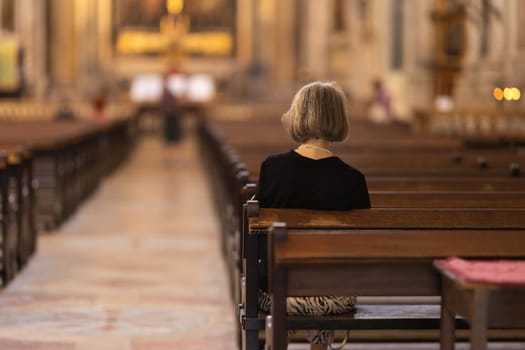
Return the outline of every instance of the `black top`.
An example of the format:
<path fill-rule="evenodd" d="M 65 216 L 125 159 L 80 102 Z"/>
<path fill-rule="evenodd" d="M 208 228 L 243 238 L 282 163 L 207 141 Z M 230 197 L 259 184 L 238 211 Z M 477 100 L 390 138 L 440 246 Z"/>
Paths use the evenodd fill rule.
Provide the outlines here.
<path fill-rule="evenodd" d="M 364 175 L 358 170 L 348 165 L 336 156 L 315 160 L 301 155 L 292 150 L 288 152 L 270 156 L 262 163 L 259 176 L 259 183 L 256 198 L 259 202 L 260 207 L 275 208 L 297 208 L 331 210 L 343 210 L 363 208 L 370 208 L 370 200 Z"/>
<path fill-rule="evenodd" d="M 262 163 L 260 171 L 258 189 L 255 197 L 259 202 L 260 207 L 267 208 L 295 208 L 329 210 L 365 209 L 371 206 L 365 177 L 360 171 L 348 165 L 336 156 L 315 160 L 301 155 L 292 150 L 288 152 L 270 156 Z M 263 290 L 267 290 L 267 242 L 266 237 L 258 236 L 259 285 Z"/>

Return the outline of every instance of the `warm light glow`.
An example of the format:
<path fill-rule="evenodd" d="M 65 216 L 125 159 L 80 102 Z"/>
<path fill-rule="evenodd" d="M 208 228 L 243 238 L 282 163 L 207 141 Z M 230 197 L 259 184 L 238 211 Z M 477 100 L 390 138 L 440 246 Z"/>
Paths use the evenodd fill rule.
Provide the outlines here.
<path fill-rule="evenodd" d="M 184 5 L 184 0 L 167 0 L 166 2 L 166 6 L 169 13 L 173 15 L 176 15 L 181 13 L 183 9 Z"/>
<path fill-rule="evenodd" d="M 173 96 L 178 97 L 182 97 L 186 95 L 187 94 L 188 86 L 188 79 L 185 75 L 181 74 L 174 74 L 170 76 L 169 76 L 167 80 L 167 87 L 169 91 Z"/>
<path fill-rule="evenodd" d="M 207 102 L 213 99 L 215 95 L 215 85 L 213 80 L 211 76 L 203 74 L 196 74 L 191 76 L 188 82 L 188 97 L 191 101 L 198 102 Z"/>
<path fill-rule="evenodd" d="M 494 88 L 493 93 L 494 98 L 498 101 L 502 101 L 504 97 L 504 94 L 502 89 L 498 87 L 496 88 Z"/>
<path fill-rule="evenodd" d="M 505 100 L 510 101 L 513 99 L 513 93 L 512 89 L 509 88 L 505 88 L 503 92 Z"/>
<path fill-rule="evenodd" d="M 454 108 L 454 102 L 452 98 L 450 96 L 446 95 L 439 95 L 441 96 L 437 96 L 434 102 L 435 107 L 437 111 L 444 112 L 449 112 L 453 110 Z"/>
<path fill-rule="evenodd" d="M 138 76 L 134 78 L 131 84 L 131 88 L 130 92 L 131 100 L 135 102 L 158 102 L 161 98 L 163 91 L 163 79 L 161 75 L 155 74 L 145 75 Z"/>
<path fill-rule="evenodd" d="M 179 98 L 184 98 L 194 102 L 207 102 L 213 99 L 215 95 L 215 85 L 213 80 L 210 76 L 203 74 L 188 75 L 179 74 L 175 74 L 168 77 L 167 82 L 167 87 L 171 94 Z"/>
<path fill-rule="evenodd" d="M 517 88 L 513 87 L 515 88 L 511 88 L 513 100 L 518 101 L 520 100 L 521 96 L 521 91 Z"/>

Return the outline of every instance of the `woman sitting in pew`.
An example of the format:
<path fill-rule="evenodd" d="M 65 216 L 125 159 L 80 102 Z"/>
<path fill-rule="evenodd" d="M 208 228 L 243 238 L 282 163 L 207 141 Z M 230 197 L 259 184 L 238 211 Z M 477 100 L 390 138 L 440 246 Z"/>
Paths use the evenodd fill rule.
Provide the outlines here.
<path fill-rule="evenodd" d="M 348 133 L 348 121 L 346 110 L 344 93 L 333 83 L 315 82 L 301 88 L 294 97 L 290 108 L 282 117 L 282 123 L 292 139 L 298 143 L 298 147 L 285 153 L 271 155 L 262 163 L 256 197 L 261 207 L 272 208 L 299 208 L 329 210 L 344 210 L 370 208 L 370 201 L 365 177 L 360 171 L 345 163 L 330 150 L 331 143 L 345 140 Z M 356 297 L 329 297 L 287 298 L 287 310 L 288 314 L 307 315 L 321 315 L 345 313 L 353 310 L 356 301 Z M 333 331 L 321 330 L 310 332 L 311 349 L 326 349 L 333 338 Z M 264 312 L 269 312 L 271 300 L 267 292 L 266 262 L 261 260 L 262 265 L 260 271 L 264 271 L 259 282 L 264 289 L 259 291 L 259 309 Z M 260 245 L 262 249 L 258 256 L 266 257 L 266 240 L 262 240 Z"/>

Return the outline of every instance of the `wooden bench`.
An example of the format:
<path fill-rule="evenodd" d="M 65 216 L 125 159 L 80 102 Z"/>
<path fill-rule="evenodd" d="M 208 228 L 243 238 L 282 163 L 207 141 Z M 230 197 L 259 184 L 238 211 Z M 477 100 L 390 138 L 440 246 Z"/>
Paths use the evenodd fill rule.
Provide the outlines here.
<path fill-rule="evenodd" d="M 370 191 L 370 197 L 371 203 L 373 208 L 470 208 L 525 208 L 525 191 L 503 192 L 454 191 L 414 191 L 410 192 L 392 191 Z"/>
<path fill-rule="evenodd" d="M 26 264 L 36 247 L 36 235 L 33 224 L 32 205 L 32 192 L 29 186 L 32 180 L 31 169 L 32 160 L 30 151 L 21 147 L 4 147 L 0 160 L 0 205 L 1 211 L 0 215 L 2 242 L 1 247 L 1 274 L 3 287 L 13 279 L 17 271 Z"/>
<path fill-rule="evenodd" d="M 386 157 L 364 155 L 346 150 L 336 151 L 337 156 L 349 164 L 359 169 L 367 176 L 397 176 L 401 175 L 410 176 L 434 176 L 441 171 L 443 176 L 507 176 L 520 177 L 521 173 L 521 165 L 525 165 L 525 157 L 503 152 L 499 155 L 488 158 L 480 156 L 475 158 L 459 162 L 453 162 L 449 151 L 430 156 L 428 153 L 401 154 L 393 154 Z M 253 152 L 242 150 L 239 156 L 254 175 L 258 176 L 260 164 L 271 153 Z M 293 147 L 273 151 L 273 153 L 281 153 L 289 150 Z"/>
<path fill-rule="evenodd" d="M 258 230 L 276 218 L 289 220 L 290 227 L 283 223 L 275 223 L 271 226 L 268 245 L 270 289 L 273 301 L 266 336 L 268 349 L 282 350 L 286 348 L 286 329 L 381 329 L 388 327 L 395 329 L 440 328 L 439 309 L 427 306 L 420 307 L 395 305 L 390 309 L 380 306 L 363 306 L 358 304 L 354 313 L 349 315 L 314 317 L 286 317 L 285 302 L 287 296 L 317 296 L 322 295 L 357 296 L 440 296 L 440 276 L 431 266 L 435 258 L 453 255 L 478 258 L 522 258 L 525 254 L 525 227 L 521 219 L 506 224 L 502 222 L 509 213 L 494 216 L 485 221 L 479 215 L 487 215 L 487 211 L 465 213 L 450 216 L 452 228 L 445 228 L 437 212 L 435 221 L 429 218 L 427 225 L 402 224 L 396 229 L 377 229 L 378 225 L 362 222 L 364 217 L 382 222 L 382 214 L 373 210 L 348 212 L 347 214 L 296 210 L 261 210 L 260 218 L 254 218 L 251 227 Z M 475 215 L 477 224 L 471 225 L 470 221 Z M 465 327 L 464 323 L 458 321 L 455 327 Z M 386 220 L 393 220 L 389 213 Z"/>
<path fill-rule="evenodd" d="M 500 261 L 480 262 L 486 267 L 491 267 L 484 272 L 484 280 L 471 279 L 467 276 L 462 276 L 462 274 L 468 273 L 474 269 L 473 262 L 468 262 L 455 258 L 434 261 L 434 266 L 441 272 L 442 280 L 442 316 L 440 341 L 442 350 L 453 350 L 455 346 L 455 329 L 454 320 L 457 314 L 469 322 L 471 330 L 470 338 L 471 349 L 486 350 L 487 346 L 487 328 L 492 327 L 525 328 L 525 321 L 523 317 L 525 310 L 525 286 L 524 281 L 511 283 L 502 279 L 501 274 L 505 275 L 511 264 L 523 266 L 524 260 L 518 262 Z M 463 266 L 458 267 L 463 270 L 459 276 L 455 270 L 458 262 Z M 474 277 L 480 277 L 478 272 Z"/>
<path fill-rule="evenodd" d="M 369 174 L 365 173 L 371 194 L 373 206 L 388 208 L 443 208 L 438 211 L 444 215 L 456 208 L 465 208 L 465 212 L 471 212 L 473 208 L 522 208 L 523 200 L 517 191 L 525 191 L 525 179 L 521 178 L 520 167 L 514 166 L 523 160 L 523 153 L 516 149 L 466 150 L 458 139 L 427 137 L 411 137 L 406 129 L 372 128 L 361 124 L 352 129 L 349 143 L 336 146 L 336 151 L 343 159 L 356 166 L 360 162 L 376 172 Z M 217 128 L 204 125 L 201 130 L 201 145 L 209 166 L 218 210 L 221 218 L 223 250 L 229 268 L 234 302 L 255 297 L 248 293 L 239 299 L 240 272 L 246 273 L 246 251 L 248 223 L 244 222 L 246 237 L 238 226 L 242 223 L 240 212 L 241 205 L 253 194 L 255 188 L 252 184 L 249 191 L 239 196 L 240 186 L 249 180 L 257 181 L 260 163 L 267 155 L 292 149 L 293 145 L 279 123 L 258 120 L 240 123 L 236 122 L 218 123 Z M 245 337 L 252 349 L 255 345 L 256 333 L 262 328 L 261 321 L 257 316 L 245 317 L 250 314 L 248 304 L 242 303 L 240 311 Z M 408 167 L 411 158 L 430 168 L 413 171 L 413 167 Z M 399 168 L 391 167 L 395 163 L 405 165 Z M 444 228 L 448 222 L 442 217 Z M 243 248 L 239 257 L 239 246 Z M 389 154 L 385 163 L 385 153 Z M 354 164 L 352 159 L 356 159 L 358 163 Z"/>
<path fill-rule="evenodd" d="M 58 226 L 74 212 L 79 204 L 96 189 L 101 178 L 108 174 L 126 158 L 133 146 L 136 133 L 136 123 L 134 118 L 123 118 L 103 124 L 98 124 L 82 121 L 66 123 L 47 121 L 27 121 L 23 122 L 7 121 L 0 121 L 0 127 L 3 131 L 0 137 L 0 145 L 28 145 L 32 151 L 35 194 L 35 205 L 36 225 L 41 230 L 47 230 Z"/>
<path fill-rule="evenodd" d="M 36 250 L 37 239 L 37 235 L 34 218 L 34 190 L 32 185 L 33 181 L 33 153 L 28 147 L 18 146 L 15 149 L 11 148 L 11 154 L 10 161 L 11 175 L 10 195 L 16 203 L 12 208 L 16 215 L 16 223 L 18 234 L 18 255 L 18 267 L 21 268 L 27 263 Z"/>
<path fill-rule="evenodd" d="M 0 213 L 1 235 L 2 238 L 1 247 L 2 258 L 1 260 L 2 268 L 1 270 L 2 284 L 4 287 L 12 277 L 12 273 L 14 262 L 15 252 L 13 249 L 13 244 L 10 244 L 10 239 L 14 231 L 11 226 L 11 215 L 9 201 L 9 177 L 8 152 L 4 152 L 0 154 Z"/>
<path fill-rule="evenodd" d="M 398 153 L 398 148 L 389 143 L 391 150 L 388 159 L 395 158 L 393 162 L 398 164 L 398 159 L 404 159 L 404 164 L 416 156 L 426 162 L 431 162 L 438 157 L 434 163 L 436 168 L 430 173 L 431 177 L 423 177 L 430 174 L 426 171 L 416 175 L 411 167 L 394 170 L 399 173 L 395 179 L 388 170 L 381 170 L 383 175 L 373 176 L 367 174 L 370 190 L 391 190 L 408 190 L 412 191 L 423 190 L 431 191 L 466 190 L 471 191 L 478 190 L 491 191 L 510 190 L 514 191 L 520 188 L 525 188 L 525 182 L 520 179 L 507 180 L 512 171 L 509 164 L 523 157 L 523 153 L 509 150 L 484 150 L 481 157 L 478 152 L 461 149 L 461 143 L 456 140 L 439 138 L 430 138 L 435 145 L 431 158 L 427 149 L 413 148 L 410 152 Z M 289 148 L 292 144 L 278 121 L 254 120 L 253 123 L 222 122 L 217 125 L 204 125 L 201 131 L 202 143 L 212 144 L 207 148 L 212 151 L 203 154 L 214 152 L 215 162 L 220 164 L 218 167 L 223 169 L 222 174 L 229 174 L 230 179 L 236 177 L 234 168 L 240 171 L 241 163 L 244 171 L 248 171 L 251 182 L 257 181 L 260 163 L 268 154 L 282 151 Z M 358 157 L 375 160 L 378 166 L 386 167 L 384 154 L 385 150 L 375 152 L 368 149 L 356 153 L 348 144 L 342 144 L 336 147 L 343 153 L 343 157 Z M 408 133 L 406 129 L 395 130 L 376 128 L 371 131 L 383 135 L 390 135 L 387 139 L 407 139 Z M 489 167 L 504 154 L 505 155 L 505 163 L 489 171 L 475 171 L 480 158 L 487 158 Z M 358 129 L 363 129 L 366 138 L 370 144 L 370 126 L 358 124 Z M 447 177 L 443 177 L 443 173 L 452 170 L 440 170 L 449 167 L 453 170 Z M 442 145 L 454 146 L 454 150 L 442 149 Z M 238 187 L 229 197 L 237 197 L 239 191 Z M 219 200 L 218 208 L 225 205 L 224 201 Z M 207 162 L 213 168 L 214 159 Z M 221 191 L 221 184 L 213 187 Z M 216 181 L 217 176 L 211 175 L 212 181 Z M 226 215 L 224 221 L 227 222 L 231 215 Z M 230 184 L 232 180 L 226 180 L 222 183 Z M 454 175 L 458 168 L 462 173 Z M 220 156 L 221 152 L 228 156 Z M 222 135 L 216 130 L 221 129 Z M 222 199 L 229 196 L 221 195 Z M 216 150 L 228 149 L 222 152 Z M 226 162 L 219 160 L 227 158 Z M 424 142 L 419 138 L 417 142 Z M 414 141 L 414 137 L 409 138 Z"/>
<path fill-rule="evenodd" d="M 18 271 L 27 263 L 37 248 L 37 231 L 54 228 L 68 218 L 85 198 L 95 190 L 102 177 L 108 174 L 124 160 L 132 149 L 136 133 L 136 127 L 134 118 L 124 118 L 101 125 L 83 122 L 62 123 L 49 121 L 0 121 L 0 182 L 0 227 L 2 239 L 1 244 L 0 270 L 3 287 L 13 279 Z"/>
<path fill-rule="evenodd" d="M 241 317 L 243 318 L 245 343 L 247 349 L 255 349 L 258 341 L 258 332 L 261 326 L 258 310 L 257 299 L 259 283 L 261 243 L 266 239 L 265 232 L 275 222 L 286 222 L 290 229 L 298 228 L 312 230 L 322 229 L 347 230 L 355 235 L 361 234 L 369 239 L 367 244 L 379 252 L 388 251 L 395 255 L 400 245 L 415 252 L 426 249 L 440 249 L 448 252 L 444 256 L 455 254 L 465 256 L 478 256 L 479 248 L 469 242 L 478 234 L 504 241 L 517 255 L 525 253 L 522 246 L 525 239 L 524 235 L 510 236 L 525 229 L 525 211 L 518 209 L 507 210 L 471 209 L 380 209 L 345 211 L 325 211 L 286 209 L 259 209 L 256 200 L 247 204 L 248 224 L 248 234 L 243 253 L 246 283 Z M 430 271 L 433 285 L 432 294 L 416 288 L 409 295 L 440 295 L 435 272 L 430 259 L 420 266 L 416 266 L 413 272 Z M 420 238 L 427 234 L 435 234 L 438 240 L 420 244 L 410 244 L 409 237 Z M 398 233 L 406 235 L 404 240 L 387 240 L 382 237 L 396 236 Z M 453 240 L 461 250 L 449 249 L 448 240 Z M 501 256 L 499 249 L 489 250 L 488 256 Z M 322 249 L 322 241 L 318 241 L 313 249 Z M 360 246 L 356 243 L 351 250 L 359 250 Z M 403 271 L 399 278 L 407 274 Z M 343 252 L 347 247 L 341 245 Z M 372 275 L 364 274 L 372 279 Z M 376 242 L 382 242 L 380 247 Z"/>
<path fill-rule="evenodd" d="M 431 178 L 425 177 L 406 177 L 400 176 L 394 177 L 385 176 L 381 177 L 373 176 L 367 176 L 366 178 L 369 191 L 432 191 L 436 192 L 441 191 L 471 191 L 494 192 L 492 191 L 509 192 L 520 191 L 525 190 L 525 178 L 521 177 L 482 176 L 476 177 L 455 177 L 439 178 L 435 177 Z"/>

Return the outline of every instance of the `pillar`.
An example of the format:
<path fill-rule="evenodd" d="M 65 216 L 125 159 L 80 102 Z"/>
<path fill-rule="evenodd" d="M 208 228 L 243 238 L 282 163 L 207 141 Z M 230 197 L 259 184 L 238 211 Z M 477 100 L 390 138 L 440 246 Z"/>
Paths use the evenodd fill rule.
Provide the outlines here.
<path fill-rule="evenodd" d="M 75 86 L 77 57 L 76 56 L 77 41 L 75 23 L 75 1 L 69 0 L 49 0 L 50 4 L 49 9 L 50 9 L 48 25 L 50 26 L 49 31 L 49 43 L 48 50 L 50 50 L 49 74 L 53 88 L 59 93 L 63 93 L 59 90 L 65 89 L 72 90 Z"/>

